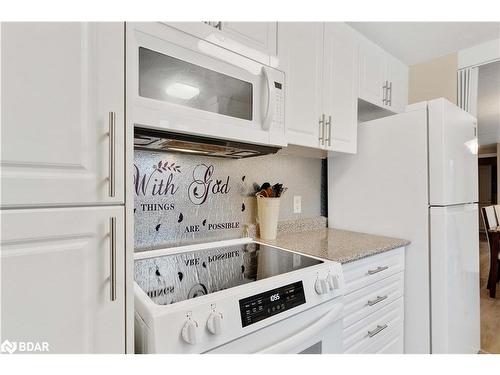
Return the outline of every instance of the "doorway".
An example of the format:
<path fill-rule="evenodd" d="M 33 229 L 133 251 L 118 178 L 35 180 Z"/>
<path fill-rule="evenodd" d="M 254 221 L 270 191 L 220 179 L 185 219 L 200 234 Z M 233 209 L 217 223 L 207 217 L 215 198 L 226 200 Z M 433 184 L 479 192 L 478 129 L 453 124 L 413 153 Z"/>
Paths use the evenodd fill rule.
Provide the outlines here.
<path fill-rule="evenodd" d="M 479 66 L 478 70 L 477 103 L 478 137 L 479 149 L 478 162 L 479 208 L 500 204 L 498 195 L 500 156 L 500 60 L 492 63 Z M 483 351 L 490 353 L 500 353 L 500 295 L 497 285 L 497 298 L 490 298 L 487 283 L 490 267 L 490 250 L 484 223 L 480 212 L 479 222 L 480 234 L 480 277 L 481 347 Z"/>

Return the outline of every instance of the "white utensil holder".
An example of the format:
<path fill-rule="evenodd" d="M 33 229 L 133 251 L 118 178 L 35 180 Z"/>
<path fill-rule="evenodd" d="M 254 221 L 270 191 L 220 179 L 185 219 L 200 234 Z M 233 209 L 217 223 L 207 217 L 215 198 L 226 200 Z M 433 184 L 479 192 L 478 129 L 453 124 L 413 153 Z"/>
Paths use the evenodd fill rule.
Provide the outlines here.
<path fill-rule="evenodd" d="M 280 204 L 280 198 L 272 198 L 257 196 L 258 216 L 259 227 L 260 233 L 260 238 L 268 240 L 276 239 Z"/>

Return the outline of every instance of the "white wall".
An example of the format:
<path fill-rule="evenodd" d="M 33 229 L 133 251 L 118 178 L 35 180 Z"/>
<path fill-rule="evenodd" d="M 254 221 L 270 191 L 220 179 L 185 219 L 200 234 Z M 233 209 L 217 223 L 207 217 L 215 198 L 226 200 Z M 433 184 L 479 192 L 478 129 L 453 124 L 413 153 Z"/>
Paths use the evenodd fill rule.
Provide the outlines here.
<path fill-rule="evenodd" d="M 457 103 L 457 53 L 452 53 L 429 61 L 409 66 L 409 82 L 408 103 L 410 104 L 442 97 L 446 98 L 453 103 Z"/>

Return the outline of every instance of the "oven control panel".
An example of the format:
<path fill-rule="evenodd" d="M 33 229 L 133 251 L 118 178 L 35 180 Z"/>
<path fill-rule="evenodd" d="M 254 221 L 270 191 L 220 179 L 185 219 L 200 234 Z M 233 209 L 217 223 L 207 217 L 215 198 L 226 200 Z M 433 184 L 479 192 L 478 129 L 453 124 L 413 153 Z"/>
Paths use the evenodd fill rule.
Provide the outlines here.
<path fill-rule="evenodd" d="M 302 281 L 300 281 L 281 287 L 277 288 L 249 297 L 239 300 L 240 311 L 242 327 L 245 327 L 295 307 L 306 303 L 304 289 Z"/>

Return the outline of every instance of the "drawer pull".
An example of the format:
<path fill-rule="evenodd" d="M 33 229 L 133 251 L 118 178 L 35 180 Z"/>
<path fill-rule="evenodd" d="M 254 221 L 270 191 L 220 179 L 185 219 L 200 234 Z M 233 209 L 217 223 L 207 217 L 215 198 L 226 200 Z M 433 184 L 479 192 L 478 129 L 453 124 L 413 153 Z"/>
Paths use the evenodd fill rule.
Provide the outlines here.
<path fill-rule="evenodd" d="M 387 324 L 383 324 L 385 325 L 377 325 L 377 328 L 371 331 L 368 331 L 368 336 L 371 338 L 375 336 L 382 331 L 388 327 Z"/>
<path fill-rule="evenodd" d="M 368 300 L 368 306 L 372 306 L 375 305 L 380 302 L 388 298 L 388 296 L 386 295 L 384 296 L 376 296 L 378 297 L 374 300 Z"/>
<path fill-rule="evenodd" d="M 380 267 L 375 268 L 377 269 L 368 270 L 367 274 L 370 275 L 372 275 L 383 271 L 388 269 L 390 267 L 386 266 L 382 266 L 384 267 L 378 266 Z"/>

